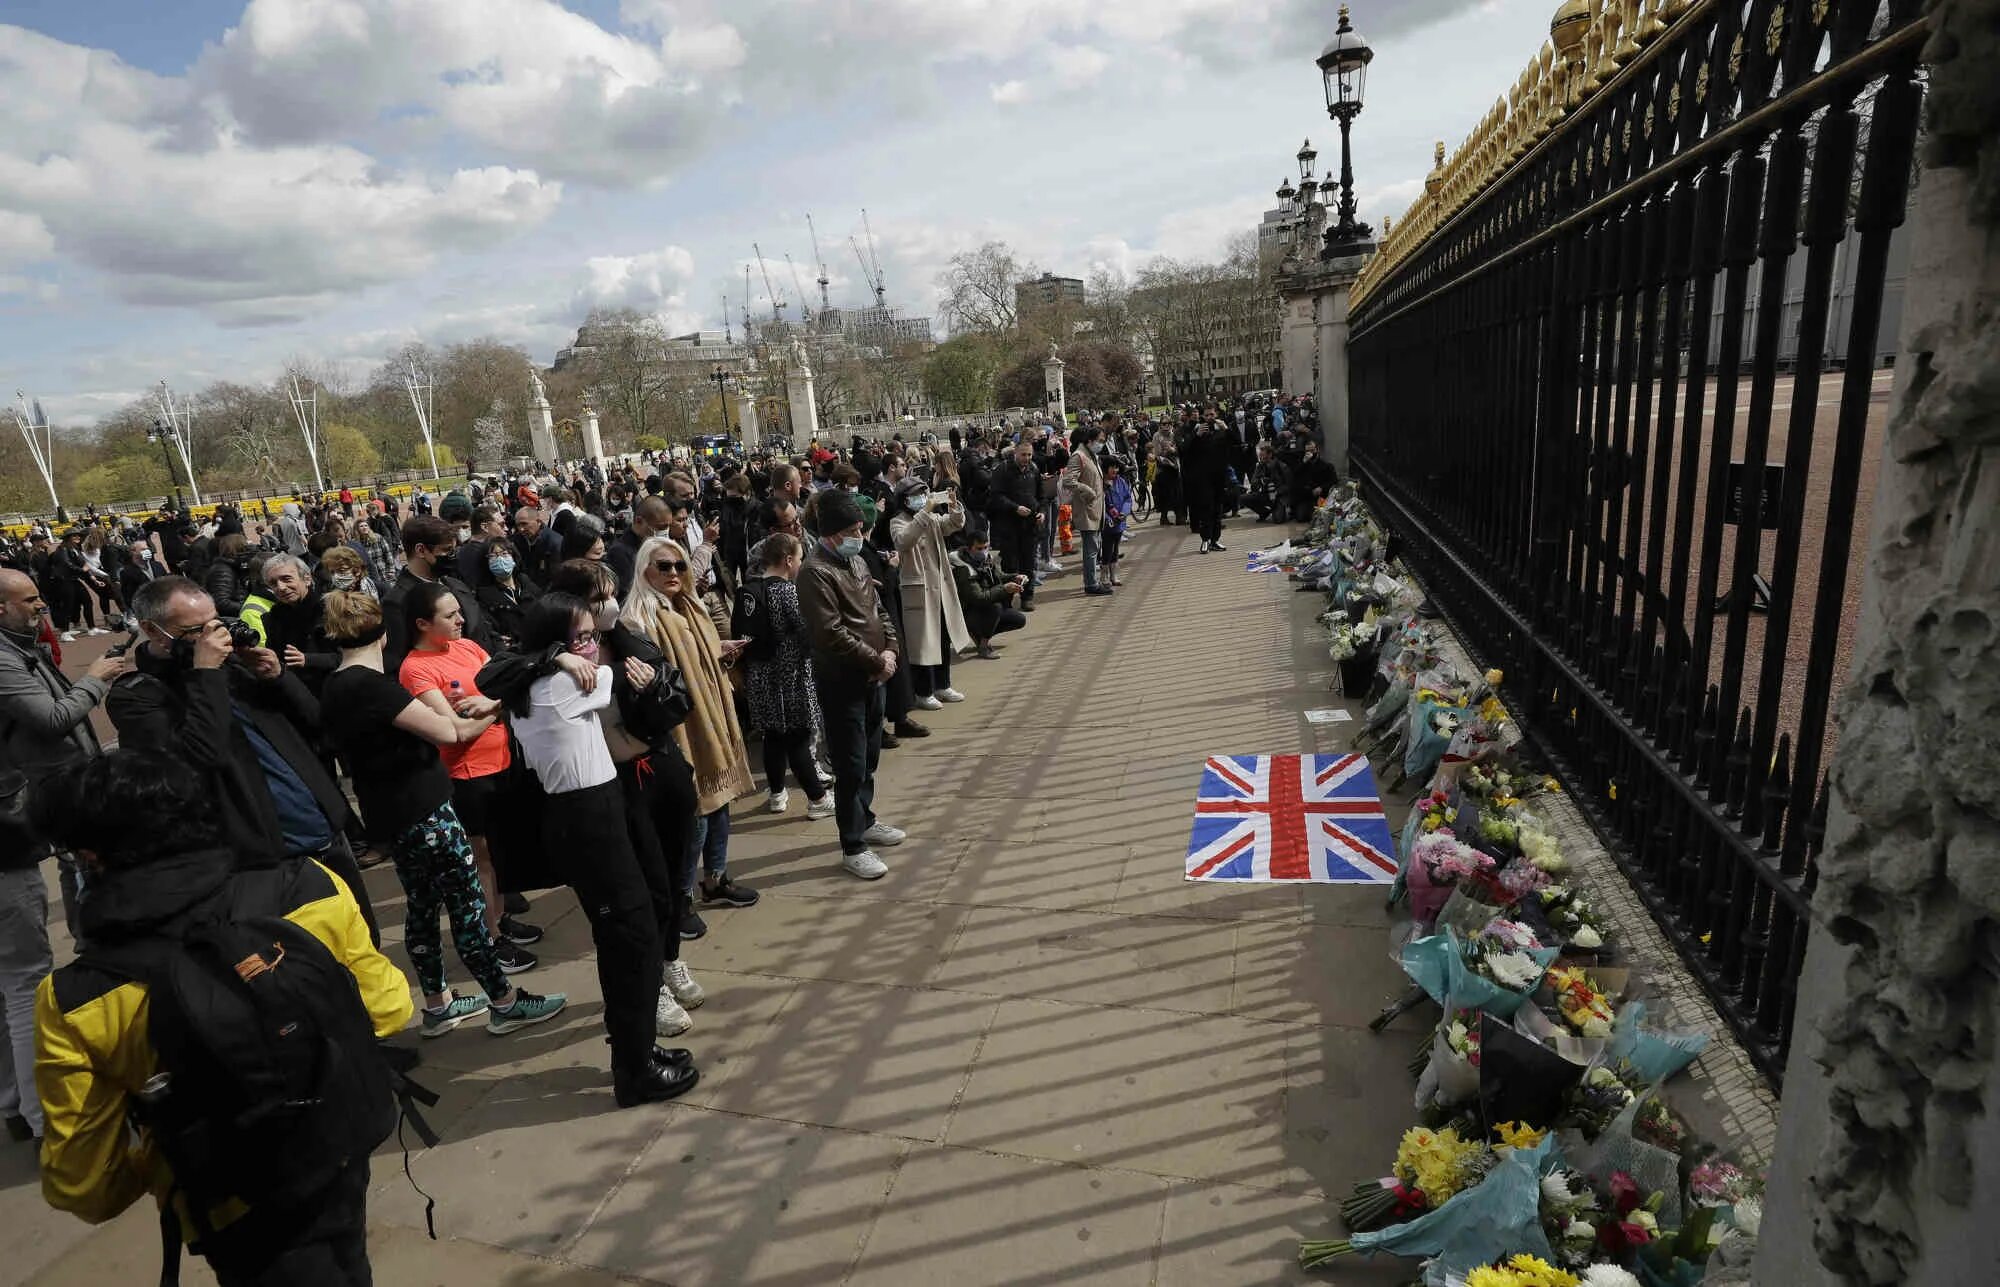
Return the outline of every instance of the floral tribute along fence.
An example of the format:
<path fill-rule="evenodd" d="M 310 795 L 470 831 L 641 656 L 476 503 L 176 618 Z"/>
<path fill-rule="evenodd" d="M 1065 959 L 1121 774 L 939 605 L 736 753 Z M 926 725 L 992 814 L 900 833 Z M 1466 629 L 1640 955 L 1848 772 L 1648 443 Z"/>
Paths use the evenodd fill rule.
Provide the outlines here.
<path fill-rule="evenodd" d="M 1453 157 L 1357 284 L 1350 328 L 1352 467 L 1373 507 L 1475 655 L 1507 672 L 1506 696 L 1718 1009 L 1774 1086 L 1783 1074 L 1824 815 L 1829 703 L 1860 590 L 1854 535 L 1865 527 L 1881 424 L 1875 364 L 1892 239 L 1907 204 L 1921 92 L 1917 57 L 1926 33 L 1919 0 L 1565 0 L 1541 55 Z M 1837 279 L 1848 306 L 1829 309 Z"/>
<path fill-rule="evenodd" d="M 1606 1287 L 1746 1283 L 1761 1219 L 1761 1178 L 1691 1130 L 1660 1090 L 1704 1051 L 1709 1036 L 1652 1025 L 1589 889 L 1572 871 L 1547 802 L 1561 787 L 1528 767 L 1499 673 L 1460 674 L 1436 628 L 1417 614 L 1421 592 L 1391 551 L 1391 541 L 1350 485 L 1322 507 L 1303 539 L 1251 557 L 1329 592 L 1324 621 L 1345 696 L 1368 705 L 1356 747 L 1387 763 L 1385 783 L 1415 785 L 1390 906 L 1409 905 L 1397 958 L 1417 990 L 1384 1011 L 1374 1030 L 1430 999 L 1439 1017 L 1412 1059 L 1416 1121 L 1404 1135 L 1385 1176 L 1359 1185 L 1337 1205 L 1349 1237 L 1303 1244 L 1299 1259 L 1310 1269 L 1353 1255 L 1387 1254 L 1423 1260 L 1422 1282 L 1445 1287 Z"/>

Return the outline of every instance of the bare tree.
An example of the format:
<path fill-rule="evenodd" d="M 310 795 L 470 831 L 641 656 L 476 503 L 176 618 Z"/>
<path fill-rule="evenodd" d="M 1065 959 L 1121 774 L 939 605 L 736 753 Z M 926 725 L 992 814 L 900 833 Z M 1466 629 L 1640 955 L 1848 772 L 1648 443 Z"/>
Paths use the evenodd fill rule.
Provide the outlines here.
<path fill-rule="evenodd" d="M 1020 262 L 1012 248 L 1002 241 L 989 241 L 975 250 L 954 255 L 945 271 L 936 279 L 943 296 L 941 311 L 954 332 L 974 331 L 997 332 L 1013 329 L 1017 323 L 1015 287 L 1022 278 L 1034 270 Z"/>

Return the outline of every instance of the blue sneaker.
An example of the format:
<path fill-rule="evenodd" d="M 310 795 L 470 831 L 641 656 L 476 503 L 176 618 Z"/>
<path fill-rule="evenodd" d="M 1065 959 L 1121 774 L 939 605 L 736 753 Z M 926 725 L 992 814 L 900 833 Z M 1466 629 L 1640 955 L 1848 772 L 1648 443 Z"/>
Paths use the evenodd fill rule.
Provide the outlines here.
<path fill-rule="evenodd" d="M 423 1006 L 421 1013 L 421 1035 L 426 1038 L 439 1037 L 451 1031 L 465 1021 L 489 1010 L 489 999 L 481 993 L 456 997 L 439 1011 Z"/>
<path fill-rule="evenodd" d="M 501 1035 L 551 1019 L 565 1007 L 567 999 L 565 994 L 536 995 L 517 989 L 514 1002 L 508 1007 L 490 1006 L 487 1028 L 490 1034 Z"/>

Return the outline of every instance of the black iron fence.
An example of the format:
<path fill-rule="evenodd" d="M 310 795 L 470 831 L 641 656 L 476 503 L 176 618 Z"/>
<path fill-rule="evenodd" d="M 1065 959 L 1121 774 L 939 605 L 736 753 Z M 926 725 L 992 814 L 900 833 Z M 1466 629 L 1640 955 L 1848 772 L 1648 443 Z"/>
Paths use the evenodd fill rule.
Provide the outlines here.
<path fill-rule="evenodd" d="M 1774 1085 L 1783 1073 L 1823 818 L 1830 698 L 1847 658 L 1889 384 L 1880 367 L 1885 272 L 1910 193 L 1921 93 L 1921 0 L 1755 0 L 1689 5 L 1599 68 L 1559 121 L 1503 134 L 1489 173 L 1421 240 L 1373 275 L 1351 318 L 1352 466 L 1442 607 L 1485 663 L 1505 667 L 1510 703 L 1584 808 L 1666 933 Z"/>

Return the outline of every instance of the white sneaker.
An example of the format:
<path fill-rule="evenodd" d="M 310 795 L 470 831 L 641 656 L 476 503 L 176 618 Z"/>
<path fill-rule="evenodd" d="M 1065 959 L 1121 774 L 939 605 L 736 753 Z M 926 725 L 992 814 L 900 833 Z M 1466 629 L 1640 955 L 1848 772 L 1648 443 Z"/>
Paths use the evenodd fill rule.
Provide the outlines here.
<path fill-rule="evenodd" d="M 869 844 L 890 847 L 900 844 L 907 836 L 903 830 L 878 820 L 862 834 L 862 839 Z"/>
<path fill-rule="evenodd" d="M 858 853 L 844 855 L 842 862 L 843 868 L 856 877 L 866 880 L 877 880 L 886 874 L 888 868 L 872 850 L 864 850 Z"/>
<path fill-rule="evenodd" d="M 832 793 L 829 789 L 819 800 L 809 800 L 805 815 L 808 820 L 820 820 L 833 816 L 836 811 L 836 804 Z"/>
<path fill-rule="evenodd" d="M 706 999 L 705 990 L 692 978 L 690 970 L 684 961 L 677 960 L 665 963 L 664 970 L 665 988 L 675 1000 L 688 1010 L 698 1008 Z"/>
<path fill-rule="evenodd" d="M 935 695 L 938 700 L 945 703 L 956 703 L 966 700 L 965 695 L 951 686 L 937 691 Z"/>
<path fill-rule="evenodd" d="M 673 1037 L 686 1032 L 693 1026 L 691 1017 L 669 988 L 663 985 L 658 995 L 656 1009 L 656 1034 L 663 1037 Z"/>
<path fill-rule="evenodd" d="M 86 632 L 91 636 L 99 636 L 111 633 L 108 629 L 97 627 L 92 627 Z"/>
<path fill-rule="evenodd" d="M 61 642 L 68 643 L 76 642 L 77 636 L 73 631 L 66 631 L 61 633 L 60 638 Z"/>
<path fill-rule="evenodd" d="M 927 695 L 916 697 L 913 704 L 917 710 L 934 711 L 941 709 L 943 704 L 937 696 Z"/>
<path fill-rule="evenodd" d="M 784 788 L 780 789 L 770 794 L 765 807 L 767 812 L 775 814 L 781 814 L 787 811 L 789 799 L 788 790 Z"/>
<path fill-rule="evenodd" d="M 1063 572 L 1063 565 L 1053 560 L 1041 560 L 1038 564 L 1038 570 L 1047 575 L 1054 575 Z"/>

